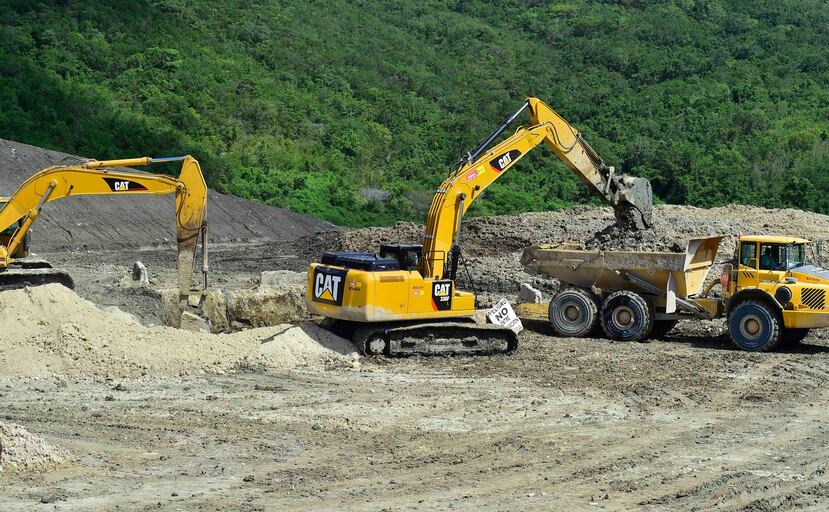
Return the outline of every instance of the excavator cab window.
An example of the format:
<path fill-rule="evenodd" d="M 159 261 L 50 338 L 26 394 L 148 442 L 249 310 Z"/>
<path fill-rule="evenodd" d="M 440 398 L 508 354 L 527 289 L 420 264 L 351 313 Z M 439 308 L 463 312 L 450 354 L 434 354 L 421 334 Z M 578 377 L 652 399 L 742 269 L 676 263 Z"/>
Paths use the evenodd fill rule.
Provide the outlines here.
<path fill-rule="evenodd" d="M 411 271 L 418 269 L 422 252 L 422 244 L 383 244 L 380 248 L 380 257 L 396 259 L 400 264 L 400 269 Z"/>

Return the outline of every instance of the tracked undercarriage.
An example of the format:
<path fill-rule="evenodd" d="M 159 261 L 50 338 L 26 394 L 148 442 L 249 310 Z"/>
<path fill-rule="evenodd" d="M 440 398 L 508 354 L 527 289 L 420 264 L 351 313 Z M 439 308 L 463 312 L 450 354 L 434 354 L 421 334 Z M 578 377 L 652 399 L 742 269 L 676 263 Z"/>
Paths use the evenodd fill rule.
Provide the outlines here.
<path fill-rule="evenodd" d="M 350 338 L 360 352 L 367 355 L 382 355 L 394 357 L 401 357 L 417 355 L 490 355 L 510 352 L 516 349 L 518 342 L 517 335 L 511 330 L 495 324 L 481 324 L 473 322 L 453 322 L 445 321 L 426 323 L 403 323 L 369 324 L 341 321 L 323 323 L 323 325 L 339 335 Z"/>
<path fill-rule="evenodd" d="M 74 282 L 71 276 L 66 272 L 62 270 L 54 268 L 50 263 L 44 260 L 29 257 L 16 260 L 9 266 L 0 271 L 0 291 L 23 288 L 30 286 L 37 286 L 55 283 L 60 284 L 70 289 L 74 289 Z"/>

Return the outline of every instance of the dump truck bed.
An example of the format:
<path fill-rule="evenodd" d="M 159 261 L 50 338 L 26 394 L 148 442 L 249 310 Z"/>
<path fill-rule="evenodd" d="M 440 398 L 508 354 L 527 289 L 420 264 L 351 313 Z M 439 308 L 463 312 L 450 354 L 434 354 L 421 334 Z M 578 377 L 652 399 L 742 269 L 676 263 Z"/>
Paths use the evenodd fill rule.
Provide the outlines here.
<path fill-rule="evenodd" d="M 549 275 L 565 283 L 584 288 L 596 287 L 601 289 L 643 291 L 654 293 L 656 288 L 663 294 L 683 298 L 700 294 L 707 274 L 715 259 L 722 236 L 689 239 L 685 252 L 678 253 L 662 252 L 614 251 L 583 250 L 570 246 L 554 246 L 546 244 L 532 246 L 524 250 L 521 259 L 522 265 L 530 272 Z"/>

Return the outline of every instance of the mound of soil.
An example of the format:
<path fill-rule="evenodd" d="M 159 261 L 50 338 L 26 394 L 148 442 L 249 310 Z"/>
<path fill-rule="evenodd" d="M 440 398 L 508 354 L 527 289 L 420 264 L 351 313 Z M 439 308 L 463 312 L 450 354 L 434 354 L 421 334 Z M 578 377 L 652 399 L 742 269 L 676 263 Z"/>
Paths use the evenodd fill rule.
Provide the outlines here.
<path fill-rule="evenodd" d="M 311 324 L 275 326 L 217 335 L 190 332 L 162 326 L 145 326 L 120 320 L 58 284 L 0 292 L 0 323 L 5 334 L 0 341 L 0 377 L 50 376 L 55 375 L 107 377 L 111 378 L 150 375 L 185 375 L 203 371 L 220 373 L 253 366 L 261 370 L 290 370 L 300 366 L 321 368 L 325 365 L 350 362 L 353 346 L 347 341 Z"/>
<path fill-rule="evenodd" d="M 48 443 L 41 438 L 30 433 L 22 426 L 0 421 L 0 471 L 10 468 L 27 469 L 60 464 L 68 461 L 70 457 L 66 451 Z"/>
<path fill-rule="evenodd" d="M 34 251 L 133 248 L 175 244 L 174 196 L 124 196 L 104 195 L 66 198 L 47 204 L 31 231 Z M 211 190 L 208 195 L 209 238 L 211 242 L 230 242 L 268 240 L 291 240 L 314 233 L 333 228 L 332 224 L 308 216 L 230 196 Z M 0 196 L 10 196 L 32 174 L 48 166 L 78 163 L 79 157 L 7 140 L 0 139 Z M 138 169 L 138 171 L 179 173 L 175 164 Z M 99 159 L 116 158 L 124 155 L 95 155 Z"/>
<path fill-rule="evenodd" d="M 582 244 L 585 249 L 591 250 L 616 251 L 680 252 L 685 252 L 685 241 L 653 229 L 633 231 L 617 224 L 613 224 L 598 232 Z"/>

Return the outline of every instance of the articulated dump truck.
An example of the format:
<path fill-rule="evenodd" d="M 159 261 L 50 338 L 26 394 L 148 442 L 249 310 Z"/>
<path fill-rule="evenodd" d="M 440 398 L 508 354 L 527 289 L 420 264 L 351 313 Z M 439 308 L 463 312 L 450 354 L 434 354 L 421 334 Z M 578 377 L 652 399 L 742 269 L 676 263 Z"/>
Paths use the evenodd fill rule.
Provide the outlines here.
<path fill-rule="evenodd" d="M 806 336 L 811 328 L 829 327 L 829 309 L 825 301 L 829 286 L 829 271 L 806 262 L 807 240 L 793 237 L 743 236 L 738 239 L 734 259 L 726 264 L 719 280 L 707 278 L 723 236 L 690 240 L 684 253 L 605 251 L 580 250 L 571 246 L 535 245 L 525 250 L 520 261 L 528 271 L 542 273 L 558 279 L 562 286 L 549 304 L 548 317 L 554 331 L 561 336 L 585 337 L 595 333 L 600 325 L 606 336 L 619 340 L 641 340 L 666 334 L 682 319 L 711 319 L 724 317 L 730 339 L 737 348 L 753 351 L 768 351 L 782 342 L 798 342 Z M 722 290 L 715 296 L 712 291 L 718 283 Z"/>

